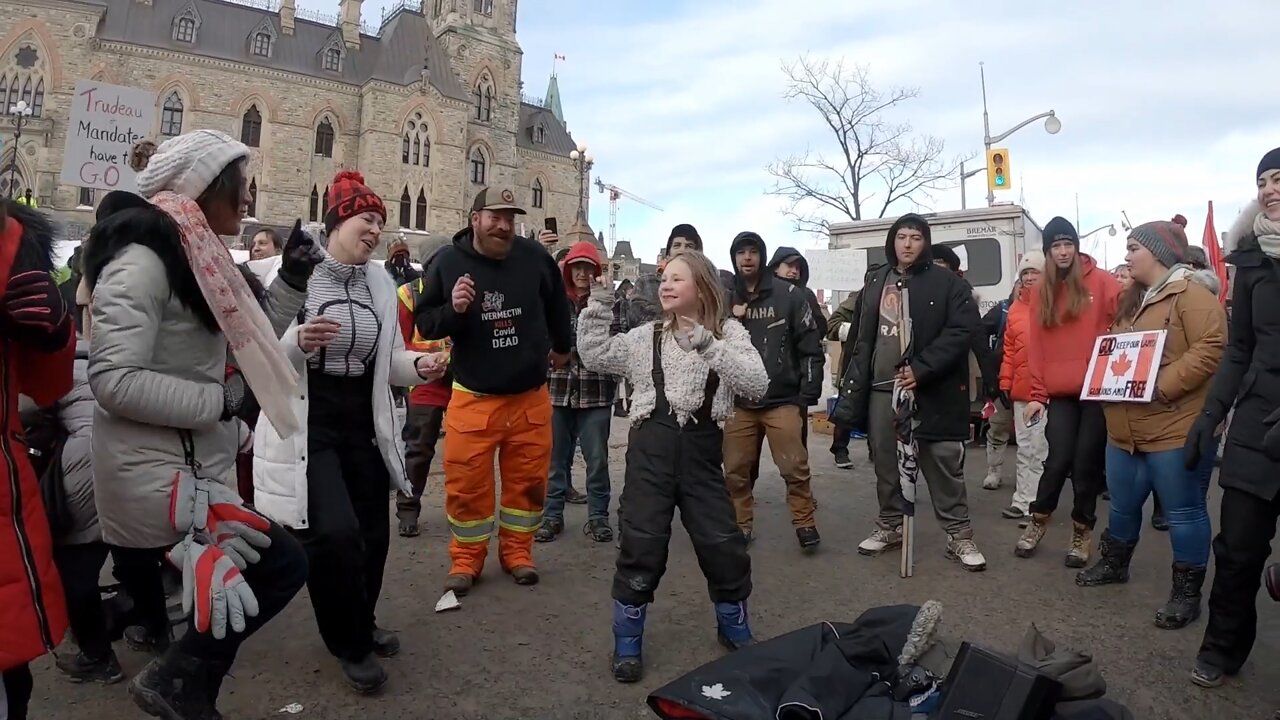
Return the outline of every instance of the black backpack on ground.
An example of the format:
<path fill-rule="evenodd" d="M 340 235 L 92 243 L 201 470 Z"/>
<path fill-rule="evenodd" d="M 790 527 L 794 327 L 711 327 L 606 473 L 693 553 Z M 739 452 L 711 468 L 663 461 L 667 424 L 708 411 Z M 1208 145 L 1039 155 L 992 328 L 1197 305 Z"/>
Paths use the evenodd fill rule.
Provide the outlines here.
<path fill-rule="evenodd" d="M 65 492 L 62 456 L 68 433 L 55 408 L 31 408 L 21 412 L 20 417 L 28 450 L 28 457 L 37 477 L 52 536 L 56 539 L 70 531 L 73 521 Z"/>

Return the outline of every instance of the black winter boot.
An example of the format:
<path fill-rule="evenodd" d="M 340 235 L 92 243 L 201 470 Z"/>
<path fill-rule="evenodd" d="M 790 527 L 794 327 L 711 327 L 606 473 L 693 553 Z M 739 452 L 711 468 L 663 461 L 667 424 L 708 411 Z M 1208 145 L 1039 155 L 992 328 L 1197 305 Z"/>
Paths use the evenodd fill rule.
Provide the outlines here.
<path fill-rule="evenodd" d="M 1089 587 L 1112 584 L 1128 583 L 1129 575 L 1129 565 L 1137 543 L 1123 543 L 1111 536 L 1108 530 L 1103 532 L 1099 545 L 1099 560 L 1094 566 L 1077 573 L 1075 581 L 1078 586 Z"/>
<path fill-rule="evenodd" d="M 129 691 L 135 703 L 149 715 L 167 720 L 220 720 L 221 716 L 217 712 L 209 695 L 210 668 L 208 663 L 185 654 L 175 645 L 171 645 L 164 655 L 152 661 L 130 681 Z"/>
<path fill-rule="evenodd" d="M 360 694 L 372 694 L 378 691 L 387 681 L 387 675 L 372 651 L 360 661 L 351 661 L 339 659 L 341 667 L 348 684 Z"/>
<path fill-rule="evenodd" d="M 1199 618 L 1201 611 L 1202 588 L 1206 573 L 1206 568 L 1197 568 L 1175 562 L 1172 571 L 1172 583 L 1170 596 L 1168 602 L 1156 612 L 1155 625 L 1163 629 L 1180 629 Z"/>

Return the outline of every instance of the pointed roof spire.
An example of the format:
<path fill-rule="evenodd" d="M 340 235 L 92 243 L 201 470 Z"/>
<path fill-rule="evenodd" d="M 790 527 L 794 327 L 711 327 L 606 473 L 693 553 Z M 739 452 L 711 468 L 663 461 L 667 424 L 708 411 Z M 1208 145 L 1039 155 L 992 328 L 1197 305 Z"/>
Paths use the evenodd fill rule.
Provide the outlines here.
<path fill-rule="evenodd" d="M 553 70 L 550 78 L 548 87 L 544 101 L 544 107 L 549 110 L 560 123 L 564 124 L 565 120 L 561 104 L 557 76 Z"/>

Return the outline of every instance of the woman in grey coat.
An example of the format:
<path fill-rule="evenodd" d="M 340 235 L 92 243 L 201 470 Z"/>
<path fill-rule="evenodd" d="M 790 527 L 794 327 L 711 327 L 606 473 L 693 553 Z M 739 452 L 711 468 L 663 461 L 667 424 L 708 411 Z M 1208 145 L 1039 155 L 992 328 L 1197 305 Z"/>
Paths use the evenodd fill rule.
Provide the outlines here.
<path fill-rule="evenodd" d="M 134 156 L 139 191 L 149 204 L 120 210 L 94 225 L 85 254 L 85 277 L 92 294 L 88 380 L 97 404 L 92 439 L 95 501 L 104 540 L 113 548 L 118 575 L 133 597 L 154 597 L 161 583 L 160 564 L 168 553 L 173 563 L 214 568 L 214 576 L 188 574 L 198 610 L 183 637 L 137 675 L 129 686 L 135 702 L 150 715 L 168 718 L 216 718 L 215 699 L 241 643 L 287 605 L 306 580 L 307 564 L 303 549 L 287 531 L 242 507 L 235 491 L 234 459 L 245 440 L 238 417 L 258 405 L 277 425 L 298 427 L 287 398 L 298 378 L 279 349 L 278 338 L 300 308 L 318 247 L 296 227 L 284 250 L 279 278 L 268 288 L 265 316 L 218 236 L 239 234 L 243 208 L 248 202 L 247 147 L 219 131 L 199 130 L 165 141 L 149 159 L 141 152 Z M 241 554 L 220 534 L 201 532 L 212 524 L 212 513 L 195 517 L 197 488 L 206 490 L 219 509 L 264 530 L 256 551 Z M 237 372 L 227 375 L 229 344 L 234 351 Z M 192 514 L 172 517 L 171 504 Z M 167 628 L 153 627 L 156 638 L 167 638 Z M 158 626 L 163 606 L 149 614 Z"/>

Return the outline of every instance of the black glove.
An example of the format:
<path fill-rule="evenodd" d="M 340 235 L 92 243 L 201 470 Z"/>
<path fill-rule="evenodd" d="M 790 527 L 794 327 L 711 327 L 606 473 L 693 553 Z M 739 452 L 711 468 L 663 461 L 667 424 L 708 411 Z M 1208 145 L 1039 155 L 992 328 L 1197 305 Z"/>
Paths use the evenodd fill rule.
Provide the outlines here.
<path fill-rule="evenodd" d="M 42 352 L 54 352 L 64 347 L 70 339 L 71 319 L 62 295 L 49 273 L 37 270 L 18 274 L 11 277 L 5 290 L 3 314 L 0 319 L 4 334 L 10 339 L 30 343 Z"/>
<path fill-rule="evenodd" d="M 1271 598 L 1275 601 L 1280 602 L 1280 563 L 1273 563 L 1265 569 L 1263 577 L 1265 585 Z"/>
<path fill-rule="evenodd" d="M 247 421 L 252 420 L 258 413 L 260 409 L 251 389 L 247 384 L 242 373 L 238 370 L 233 370 L 226 379 L 223 386 L 224 406 L 222 421 L 228 421 L 235 417 Z"/>
<path fill-rule="evenodd" d="M 278 273 L 279 277 L 295 290 L 305 291 L 310 277 L 315 266 L 322 262 L 324 255 L 322 250 L 312 237 L 302 230 L 300 218 L 295 224 L 283 248 L 280 268 Z"/>
<path fill-rule="evenodd" d="M 1010 397 L 1007 392 L 999 389 L 992 397 L 993 402 L 998 403 L 1006 409 L 1012 409 L 1013 405 Z"/>
<path fill-rule="evenodd" d="M 1201 459 L 1211 454 L 1217 456 L 1216 430 L 1221 421 L 1212 413 L 1205 411 L 1198 416 L 1187 437 L 1184 447 L 1184 466 L 1189 470 L 1194 469 L 1199 466 Z"/>
<path fill-rule="evenodd" d="M 1280 408 L 1269 415 L 1263 422 L 1271 427 L 1263 438 L 1263 450 L 1265 455 L 1270 459 L 1274 461 L 1280 462 Z"/>

